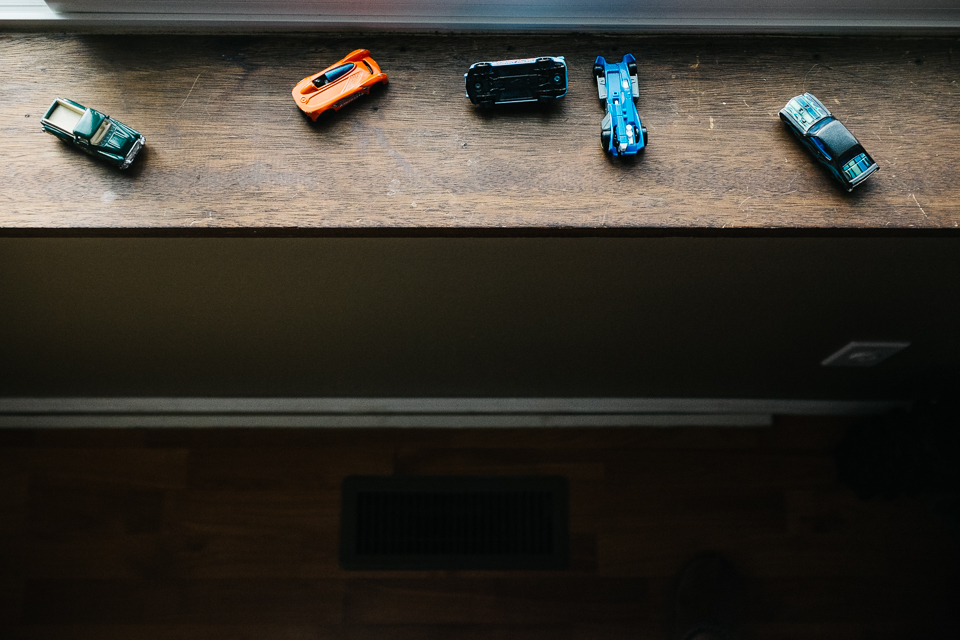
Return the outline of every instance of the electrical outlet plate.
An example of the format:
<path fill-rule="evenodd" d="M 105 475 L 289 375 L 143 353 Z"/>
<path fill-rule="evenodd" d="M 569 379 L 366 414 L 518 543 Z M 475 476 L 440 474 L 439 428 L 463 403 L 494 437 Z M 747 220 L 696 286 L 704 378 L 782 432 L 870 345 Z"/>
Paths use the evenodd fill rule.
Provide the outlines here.
<path fill-rule="evenodd" d="M 874 366 L 910 345 L 909 342 L 854 342 L 848 344 L 822 361 L 821 366 L 834 366 L 855 367 Z"/>

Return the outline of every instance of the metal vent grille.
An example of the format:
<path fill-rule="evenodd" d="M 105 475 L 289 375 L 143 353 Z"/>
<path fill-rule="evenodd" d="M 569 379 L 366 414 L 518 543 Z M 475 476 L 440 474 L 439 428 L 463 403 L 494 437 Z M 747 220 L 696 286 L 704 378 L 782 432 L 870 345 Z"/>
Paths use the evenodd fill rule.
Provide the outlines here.
<path fill-rule="evenodd" d="M 344 569 L 422 569 L 560 569 L 567 565 L 567 481 L 560 477 L 364 477 L 355 476 L 344 479 L 343 490 L 340 560 Z"/>

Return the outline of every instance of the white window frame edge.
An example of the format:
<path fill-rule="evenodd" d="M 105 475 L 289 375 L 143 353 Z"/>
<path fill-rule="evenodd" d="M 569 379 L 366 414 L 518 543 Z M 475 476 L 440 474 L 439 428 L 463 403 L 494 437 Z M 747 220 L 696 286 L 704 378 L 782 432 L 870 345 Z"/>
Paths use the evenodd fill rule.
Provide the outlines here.
<path fill-rule="evenodd" d="M 372 15 L 345 16 L 309 14 L 271 14 L 86 12 L 56 13 L 42 0 L 0 0 L 0 28 L 7 31 L 75 31 L 200 30 L 253 31 L 326 30 L 430 32 L 538 32 L 667 33 L 704 32 L 709 33 L 862 34 L 953 35 L 960 32 L 960 8 L 947 10 L 940 18 L 912 17 L 910 4 L 905 0 L 899 13 L 881 17 L 838 15 L 822 17 L 780 18 L 758 17 L 745 7 L 743 14 L 728 18 L 678 16 L 630 18 L 612 20 L 608 17 L 586 18 L 528 18 L 509 16 L 448 17 L 407 15 L 376 16 Z"/>

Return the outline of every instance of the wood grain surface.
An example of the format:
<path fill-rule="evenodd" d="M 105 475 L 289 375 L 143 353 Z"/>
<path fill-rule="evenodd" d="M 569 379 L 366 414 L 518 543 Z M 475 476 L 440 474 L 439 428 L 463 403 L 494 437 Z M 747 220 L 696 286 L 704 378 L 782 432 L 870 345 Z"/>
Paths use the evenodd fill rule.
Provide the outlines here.
<path fill-rule="evenodd" d="M 951 638 L 960 631 L 956 618 L 958 546 L 945 525 L 919 497 L 863 501 L 837 482 L 834 450 L 846 426 L 837 420 L 790 418 L 769 428 L 337 430 L 235 429 L 132 430 L 0 430 L 0 638 L 32 640 L 392 639 L 614 640 L 667 638 L 673 576 L 693 554 L 709 549 L 724 552 L 749 579 L 747 640 Z M 469 571 L 346 572 L 337 564 L 340 482 L 347 475 L 562 474 L 570 480 L 571 567 L 566 571 L 497 572 Z"/>
<path fill-rule="evenodd" d="M 249 36 L 47 34 L 0 36 L 0 233 L 21 229 L 201 229 L 378 230 L 611 229 L 956 228 L 960 223 L 960 89 L 957 72 L 960 39 L 928 39 L 553 35 L 549 36 L 477 36 L 280 34 Z M 838 187 L 786 130 L 776 114 L 788 99 L 804 91 L 814 92 L 851 130 L 880 164 L 881 171 L 850 195 Z M 465 98 L 462 74 L 473 61 L 542 55 L 565 55 L 571 71 L 569 95 L 551 106 L 515 105 L 483 113 Z M 96 108 L 144 132 L 148 146 L 128 172 L 118 172 L 41 132 L 39 119 L 57 95 Z M 610 159 L 599 148 L 599 123 L 604 113 L 590 70 L 597 54 L 616 60 L 629 51 L 636 55 L 640 70 L 639 114 L 650 133 L 650 149 L 636 159 Z M 314 125 L 300 115 L 289 93 L 294 84 L 358 47 L 368 47 L 391 79 L 389 87 L 346 108 L 328 124 Z"/>

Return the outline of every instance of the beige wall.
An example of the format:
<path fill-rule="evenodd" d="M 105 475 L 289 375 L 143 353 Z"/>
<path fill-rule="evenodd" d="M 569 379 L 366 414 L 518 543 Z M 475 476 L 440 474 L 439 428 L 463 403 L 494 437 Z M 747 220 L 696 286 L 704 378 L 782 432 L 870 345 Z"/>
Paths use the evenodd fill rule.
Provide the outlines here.
<path fill-rule="evenodd" d="M 0 396 L 208 395 L 223 396 L 592 396 L 810 398 L 881 398 L 910 395 L 931 376 L 960 364 L 960 252 L 954 239 L 819 238 L 569 238 L 489 239 L 464 238 L 218 239 L 5 239 L 0 239 Z M 914 345 L 880 366 L 867 369 L 828 369 L 818 366 L 823 357 L 852 340 L 910 340 Z"/>

